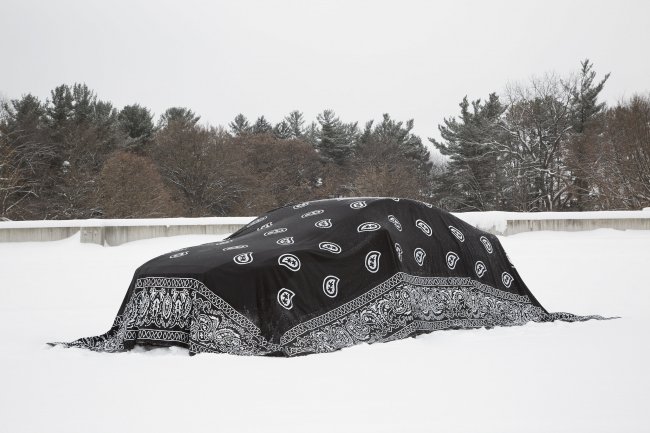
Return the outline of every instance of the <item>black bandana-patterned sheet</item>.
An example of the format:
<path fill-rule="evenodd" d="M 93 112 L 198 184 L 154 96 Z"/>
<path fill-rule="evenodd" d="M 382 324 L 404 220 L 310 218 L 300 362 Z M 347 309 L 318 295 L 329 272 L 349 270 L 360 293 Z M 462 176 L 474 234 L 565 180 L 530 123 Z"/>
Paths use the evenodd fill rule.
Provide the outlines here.
<path fill-rule="evenodd" d="M 251 355 L 289 356 L 333 351 L 359 343 L 386 342 L 436 330 L 520 325 L 530 321 L 585 320 L 599 316 L 580 317 L 565 313 L 548 313 L 530 293 L 495 236 L 479 230 L 448 213 L 423 202 L 392 198 L 347 198 L 307 202 L 274 210 L 258 218 L 225 240 L 174 251 L 151 260 L 138 268 L 111 329 L 104 335 L 80 339 L 64 345 L 108 352 L 128 350 L 136 344 L 189 347 L 190 353 L 211 352 Z"/>

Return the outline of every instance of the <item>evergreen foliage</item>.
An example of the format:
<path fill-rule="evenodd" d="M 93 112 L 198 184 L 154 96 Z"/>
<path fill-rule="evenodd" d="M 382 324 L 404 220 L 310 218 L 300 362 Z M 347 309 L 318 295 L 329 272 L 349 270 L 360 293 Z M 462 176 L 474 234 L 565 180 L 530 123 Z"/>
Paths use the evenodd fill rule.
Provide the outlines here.
<path fill-rule="evenodd" d="M 148 108 L 140 106 L 139 104 L 126 105 L 119 113 L 118 118 L 120 130 L 125 133 L 127 137 L 131 139 L 130 142 L 139 144 L 143 144 L 151 140 L 154 132 L 153 116 L 152 115 Z"/>
<path fill-rule="evenodd" d="M 303 113 L 297 110 L 295 110 L 290 113 L 284 119 L 288 126 L 290 131 L 290 138 L 298 138 L 302 137 L 303 133 L 303 126 L 305 122 L 304 118 Z"/>
<path fill-rule="evenodd" d="M 492 92 L 485 101 L 477 100 L 471 102 L 465 97 L 460 104 L 460 115 L 456 118 L 443 119 L 445 124 L 438 126 L 442 141 L 430 139 L 434 146 L 444 155 L 448 157 L 447 168 L 440 180 L 441 191 L 448 191 L 447 205 L 459 210 L 491 210 L 499 208 L 502 198 L 502 174 L 499 167 L 497 143 L 503 138 L 502 119 L 505 109 L 497 95 Z"/>
<path fill-rule="evenodd" d="M 292 138 L 292 131 L 288 123 L 284 120 L 276 124 L 276 125 L 273 129 L 273 133 L 276 138 L 281 139 L 288 139 Z"/>
<path fill-rule="evenodd" d="M 357 124 L 346 124 L 342 123 L 333 110 L 324 110 L 317 118 L 320 128 L 317 134 L 317 148 L 323 157 L 338 164 L 342 164 L 353 154 L 356 141 L 359 135 Z"/>
<path fill-rule="evenodd" d="M 200 119 L 200 116 L 196 115 L 192 110 L 184 107 L 170 107 L 160 117 L 158 124 L 158 128 L 164 128 L 172 123 L 176 123 L 182 125 L 182 127 L 189 128 L 194 127 Z"/>
<path fill-rule="evenodd" d="M 241 136 L 252 132 L 252 129 L 246 116 L 240 113 L 235 118 L 229 125 L 230 131 L 233 136 Z"/>
<path fill-rule="evenodd" d="M 273 132 L 273 128 L 271 124 L 266 120 L 264 116 L 260 116 L 256 121 L 252 127 L 252 133 L 255 134 L 267 134 Z"/>

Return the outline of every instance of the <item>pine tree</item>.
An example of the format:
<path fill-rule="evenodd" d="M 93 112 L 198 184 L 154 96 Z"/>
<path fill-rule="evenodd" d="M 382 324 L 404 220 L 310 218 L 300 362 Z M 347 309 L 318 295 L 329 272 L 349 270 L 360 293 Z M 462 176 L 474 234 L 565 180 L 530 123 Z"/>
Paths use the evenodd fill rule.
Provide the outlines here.
<path fill-rule="evenodd" d="M 92 121 L 94 110 L 97 99 L 93 91 L 85 84 L 74 83 L 72 90 L 72 118 L 77 125 L 86 124 Z"/>
<path fill-rule="evenodd" d="M 62 131 L 67 127 L 68 121 L 73 117 L 73 98 L 71 90 L 68 85 L 60 85 L 51 91 L 51 99 L 47 102 L 47 106 L 46 110 L 48 122 L 53 135 L 57 141 L 61 141 L 61 137 Z"/>
<path fill-rule="evenodd" d="M 431 163 L 429 159 L 429 153 L 422 143 L 421 139 L 412 133 L 413 121 L 402 122 L 391 119 L 390 114 L 384 114 L 381 122 L 377 124 L 373 121 L 367 122 L 359 138 L 359 142 L 355 154 L 355 193 L 362 195 L 391 195 L 399 197 L 421 198 L 430 196 L 431 182 Z"/>
<path fill-rule="evenodd" d="M 114 147 L 118 134 L 118 111 L 113 107 L 112 103 L 105 101 L 97 100 L 94 106 L 93 117 L 92 122 L 96 130 L 98 140 L 99 140 L 106 146 Z"/>
<path fill-rule="evenodd" d="M 292 131 L 288 123 L 284 120 L 276 124 L 276 125 L 273 129 L 273 133 L 276 138 L 281 139 L 288 139 L 292 138 Z"/>
<path fill-rule="evenodd" d="M 426 166 L 430 166 L 430 153 L 423 144 L 421 139 L 412 132 L 414 125 L 414 120 L 410 118 L 406 123 L 393 120 L 388 113 L 384 113 L 382 118 L 382 122 L 375 126 L 373 121 L 366 123 L 365 128 L 360 140 L 363 143 L 371 141 L 378 142 L 387 143 L 398 148 L 405 157 L 415 160 Z"/>
<path fill-rule="evenodd" d="M 138 145 L 143 144 L 151 140 L 154 131 L 153 117 L 148 108 L 136 104 L 126 106 L 119 112 L 118 119 L 120 128 L 130 139 L 128 145 Z"/>
<path fill-rule="evenodd" d="M 284 120 L 288 125 L 290 129 L 291 133 L 291 138 L 300 138 L 303 134 L 303 130 L 304 118 L 302 113 L 298 110 L 294 110 L 285 117 Z"/>
<path fill-rule="evenodd" d="M 239 136 L 253 132 L 252 129 L 247 118 L 241 113 L 235 117 L 234 121 L 229 123 L 229 127 L 231 132 L 233 136 Z"/>
<path fill-rule="evenodd" d="M 342 123 L 333 110 L 326 110 L 317 117 L 320 128 L 318 138 L 318 149 L 322 156 L 338 164 L 342 164 L 352 155 L 359 133 L 357 123 L 347 124 Z"/>
<path fill-rule="evenodd" d="M 255 134 L 267 134 L 272 132 L 273 128 L 271 124 L 267 121 L 263 115 L 257 119 L 255 123 L 252 127 L 252 133 Z"/>
<path fill-rule="evenodd" d="M 593 69 L 593 64 L 586 58 L 581 64 L 581 69 L 577 84 L 571 88 L 572 101 L 574 116 L 574 131 L 580 133 L 584 132 L 586 126 L 590 119 L 591 119 L 605 108 L 605 103 L 598 101 L 599 94 L 603 89 L 605 84 L 610 76 L 609 72 L 597 83 L 593 83 L 597 73 Z"/>
<path fill-rule="evenodd" d="M 320 135 L 320 131 L 319 127 L 317 123 L 312 121 L 309 126 L 304 129 L 302 137 L 317 150 L 318 150 L 319 139 Z"/>
<path fill-rule="evenodd" d="M 170 107 L 161 116 L 158 123 L 158 128 L 163 128 L 167 126 L 171 123 L 175 123 L 185 128 L 190 128 L 195 126 L 201 118 L 191 110 L 184 107 Z"/>
<path fill-rule="evenodd" d="M 499 141 L 500 131 L 499 124 L 505 109 L 496 94 L 492 92 L 486 101 L 477 100 L 470 103 L 466 96 L 460 104 L 461 112 L 459 118 L 444 119 L 444 125 L 438 125 L 442 140 L 429 139 L 443 155 L 448 156 L 447 170 L 441 180 L 442 189 L 450 206 L 457 210 L 493 210 L 499 208 L 501 197 L 501 178 L 499 169 L 498 152 L 494 144 Z"/>
<path fill-rule="evenodd" d="M 590 161 L 588 160 L 586 147 L 588 144 L 583 136 L 591 120 L 602 112 L 606 103 L 598 101 L 598 97 L 610 75 L 606 74 L 603 79 L 595 84 L 596 73 L 593 69 L 593 64 L 586 58 L 581 64 L 581 69 L 576 83 L 570 86 L 573 121 L 573 131 L 576 135 L 571 139 L 569 160 L 574 178 L 573 186 L 575 199 L 573 204 L 579 210 L 586 210 L 587 204 L 591 190 L 588 179 L 590 168 Z"/>
<path fill-rule="evenodd" d="M 28 93 L 21 98 L 12 100 L 10 103 L 4 102 L 3 105 L 5 127 L 3 128 L 7 134 L 11 134 L 15 136 L 26 135 L 30 134 L 43 126 L 43 121 L 46 111 L 38 98 Z"/>

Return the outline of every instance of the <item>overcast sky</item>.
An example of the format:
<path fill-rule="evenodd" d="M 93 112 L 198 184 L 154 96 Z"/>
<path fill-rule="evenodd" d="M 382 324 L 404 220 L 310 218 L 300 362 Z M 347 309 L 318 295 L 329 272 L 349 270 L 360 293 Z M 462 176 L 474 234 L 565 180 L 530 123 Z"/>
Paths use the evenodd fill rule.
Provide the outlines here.
<path fill-rule="evenodd" d="M 220 1 L 16 1 L 0 0 L 0 94 L 11 99 L 30 92 L 45 99 L 52 88 L 63 83 L 86 82 L 98 95 L 119 107 L 137 102 L 150 108 L 157 115 L 170 106 L 188 106 L 202 116 L 202 121 L 212 124 L 226 124 L 240 111 L 252 119 L 262 114 L 275 123 L 292 110 L 301 109 L 310 120 L 325 108 L 333 108 L 344 121 L 378 119 L 385 111 L 400 119 L 415 118 L 416 132 L 424 137 L 434 135 L 443 118 L 458 113 L 458 103 L 466 93 L 471 98 L 485 97 L 490 91 L 502 91 L 507 82 L 522 81 L 551 70 L 565 75 L 578 69 L 580 60 L 589 57 L 600 74 L 613 73 L 603 94 L 610 103 L 638 92 L 650 92 L 650 1 L 403 1 L 318 1 L 298 0 Z"/>

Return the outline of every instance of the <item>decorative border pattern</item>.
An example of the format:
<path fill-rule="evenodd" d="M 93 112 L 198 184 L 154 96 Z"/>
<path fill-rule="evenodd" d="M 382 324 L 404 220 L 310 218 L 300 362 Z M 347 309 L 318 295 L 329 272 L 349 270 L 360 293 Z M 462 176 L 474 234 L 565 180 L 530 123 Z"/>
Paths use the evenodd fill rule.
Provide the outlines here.
<path fill-rule="evenodd" d="M 390 278 L 364 294 L 322 315 L 301 323 L 288 331 L 281 337 L 280 344 L 285 346 L 299 335 L 334 321 L 364 306 L 401 283 L 406 283 L 418 286 L 442 288 L 453 287 L 471 287 L 496 297 L 522 303 L 530 303 L 530 299 L 526 296 L 519 295 L 499 290 L 490 286 L 467 277 L 426 277 L 410 275 L 403 272 L 398 272 Z"/>
<path fill-rule="evenodd" d="M 403 281 L 391 286 L 379 296 L 355 308 L 350 306 L 355 300 L 345 305 L 336 313 L 323 315 L 295 327 L 283 336 L 282 345 L 285 352 L 289 355 L 328 352 L 364 342 L 368 343 L 383 342 L 404 338 L 419 332 L 430 332 L 438 329 L 487 327 L 520 325 L 530 321 L 544 321 L 548 315 L 543 309 L 529 302 L 517 302 L 505 299 L 477 290 L 471 280 L 462 278 L 436 279 L 446 285 L 416 285 Z"/>
<path fill-rule="evenodd" d="M 117 352 L 127 350 L 139 342 L 158 342 L 162 345 L 174 344 L 188 347 L 191 354 L 204 352 L 249 355 L 283 354 L 288 356 L 335 351 L 355 344 L 393 341 L 420 333 L 446 329 L 521 325 L 530 321 L 542 322 L 555 320 L 578 321 L 603 318 L 599 316 L 577 316 L 567 313 L 546 313 L 543 309 L 532 304 L 529 297 L 502 291 L 468 277 L 422 277 L 399 272 L 372 289 L 334 309 L 297 325 L 285 332 L 276 343 L 267 340 L 255 324 L 198 280 L 191 278 L 150 277 L 138 279 L 125 308 L 116 318 L 112 328 L 104 335 L 80 339 L 64 345 L 71 347 L 81 347 L 97 351 Z"/>

